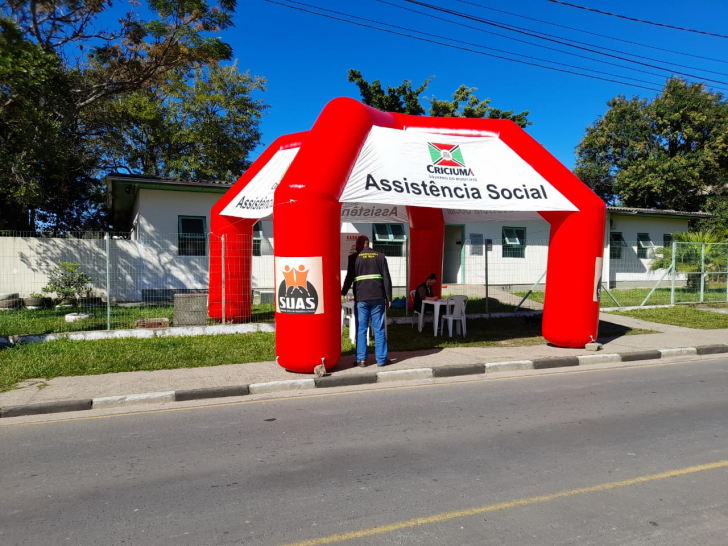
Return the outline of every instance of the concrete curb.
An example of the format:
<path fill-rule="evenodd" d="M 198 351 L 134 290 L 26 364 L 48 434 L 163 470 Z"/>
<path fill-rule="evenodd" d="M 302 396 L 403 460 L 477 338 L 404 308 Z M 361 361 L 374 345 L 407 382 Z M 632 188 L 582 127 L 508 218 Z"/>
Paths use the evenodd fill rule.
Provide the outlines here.
<path fill-rule="evenodd" d="M 159 392 L 145 393 L 117 396 L 94 398 L 92 402 L 92 409 L 97 409 L 122 406 L 133 405 L 147 403 L 161 403 L 175 401 L 175 391 L 166 391 L 164 392 Z"/>
<path fill-rule="evenodd" d="M 509 361 L 397 370 L 379 371 L 375 374 L 330 375 L 313 379 L 304 379 L 184 390 L 146 393 L 25 405 L 0 408 L 0 418 L 7 418 L 43 414 L 67 412 L 150 403 L 161 403 L 244 396 L 255 394 L 316 389 L 434 378 L 442 378 L 511 371 L 548 369 L 620 362 L 641 362 L 679 356 L 720 354 L 728 352 L 728 343 L 692 347 L 642 351 L 619 354 L 599 354 L 568 357 L 539 358 L 531 360 Z"/>
<path fill-rule="evenodd" d="M 697 355 L 706 355 L 724 353 L 728 352 L 728 345 L 724 344 L 716 344 L 714 345 L 708 345 L 700 346 L 696 347 Z"/>
<path fill-rule="evenodd" d="M 189 401 L 194 400 L 249 395 L 249 385 L 243 385 L 241 386 L 235 386 L 213 387 L 175 391 L 174 394 L 174 401 Z"/>
<path fill-rule="evenodd" d="M 54 402 L 0 408 L 0 418 L 16 417 L 23 416 L 43 414 L 66 412 L 89 410 L 92 406 L 92 399 L 86 399 L 84 400 L 78 400 Z"/>

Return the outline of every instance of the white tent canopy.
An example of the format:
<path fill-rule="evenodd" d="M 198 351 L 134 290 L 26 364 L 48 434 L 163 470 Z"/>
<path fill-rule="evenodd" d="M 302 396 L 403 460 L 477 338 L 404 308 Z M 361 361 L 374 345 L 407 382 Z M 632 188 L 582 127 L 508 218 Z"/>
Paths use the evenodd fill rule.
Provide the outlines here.
<path fill-rule="evenodd" d="M 577 211 L 576 207 L 508 146 L 495 135 L 471 137 L 434 134 L 385 128 L 375 126 L 371 130 L 353 168 L 341 196 L 343 220 L 351 222 L 390 223 L 407 223 L 406 206 L 442 208 L 445 223 L 476 223 L 540 217 L 536 211 Z M 272 217 L 275 190 L 297 154 L 299 147 L 278 151 L 223 210 L 220 214 L 242 218 L 265 219 Z"/>

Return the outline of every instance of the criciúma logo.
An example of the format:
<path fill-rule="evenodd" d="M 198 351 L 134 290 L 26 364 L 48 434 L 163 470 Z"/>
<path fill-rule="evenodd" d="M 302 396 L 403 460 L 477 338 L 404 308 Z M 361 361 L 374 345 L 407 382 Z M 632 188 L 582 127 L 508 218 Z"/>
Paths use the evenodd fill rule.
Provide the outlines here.
<path fill-rule="evenodd" d="M 432 163 L 427 166 L 427 171 L 433 174 L 439 174 L 461 176 L 474 176 L 472 169 L 468 168 L 465 163 L 459 144 L 453 144 L 435 143 L 427 142 Z"/>

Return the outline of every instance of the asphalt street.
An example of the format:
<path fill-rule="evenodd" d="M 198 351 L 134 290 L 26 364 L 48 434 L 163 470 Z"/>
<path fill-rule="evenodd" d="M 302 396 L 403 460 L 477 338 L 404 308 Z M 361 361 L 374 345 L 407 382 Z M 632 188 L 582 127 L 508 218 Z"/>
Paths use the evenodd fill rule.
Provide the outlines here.
<path fill-rule="evenodd" d="M 502 378 L 480 377 L 471 380 L 241 402 L 233 404 L 13 425 L 0 428 L 0 535 L 1 545 L 226 545 L 231 544 L 534 545 L 726 545 L 728 523 L 728 359 L 697 359 L 687 362 L 664 362 L 640 367 L 593 370 L 571 369 L 552 374 Z"/>

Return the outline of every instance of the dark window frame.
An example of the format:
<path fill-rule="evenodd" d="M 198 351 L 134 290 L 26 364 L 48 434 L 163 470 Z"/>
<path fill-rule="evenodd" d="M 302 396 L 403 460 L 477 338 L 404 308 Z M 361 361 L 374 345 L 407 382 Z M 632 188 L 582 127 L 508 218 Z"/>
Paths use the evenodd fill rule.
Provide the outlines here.
<path fill-rule="evenodd" d="M 643 259 L 649 259 L 649 250 L 655 248 L 655 245 L 650 236 L 649 233 L 637 233 L 637 254 L 638 258 Z"/>
<path fill-rule="evenodd" d="M 610 236 L 609 248 L 610 254 L 610 259 L 622 259 L 622 249 L 628 247 L 621 232 L 610 232 L 609 236 Z"/>
<path fill-rule="evenodd" d="M 386 256 L 391 257 L 401 257 L 405 256 L 406 234 L 404 224 L 398 223 L 374 223 L 372 226 L 372 236 L 373 248 L 381 252 Z"/>
<path fill-rule="evenodd" d="M 526 246 L 527 246 L 526 231 L 526 227 L 520 227 L 502 226 L 502 258 L 525 258 Z"/>
<path fill-rule="evenodd" d="M 262 224 L 259 220 L 253 227 L 252 250 L 252 257 L 258 257 L 262 256 L 262 238 L 263 240 L 262 231 Z"/>
<path fill-rule="evenodd" d="M 207 256 L 207 241 L 206 220 L 206 216 L 198 216 L 178 215 L 178 256 Z M 182 222 L 186 220 L 197 220 L 201 221 L 201 231 L 185 231 Z"/>

